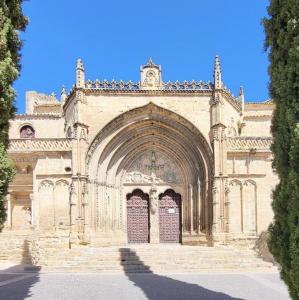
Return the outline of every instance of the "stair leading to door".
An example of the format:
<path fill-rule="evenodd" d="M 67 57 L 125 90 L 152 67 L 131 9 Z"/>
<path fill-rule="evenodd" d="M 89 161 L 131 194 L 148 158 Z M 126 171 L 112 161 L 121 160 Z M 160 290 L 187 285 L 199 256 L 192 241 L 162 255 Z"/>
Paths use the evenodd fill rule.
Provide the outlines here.
<path fill-rule="evenodd" d="M 42 267 L 42 271 L 78 272 L 105 272 L 109 273 L 118 272 L 126 272 L 183 273 L 214 272 L 217 271 L 236 271 L 240 272 L 247 271 L 269 271 L 273 270 L 273 265 L 258 258 L 252 250 L 240 250 L 225 246 L 225 247 L 177 246 L 170 245 L 147 246 L 140 246 L 117 247 L 99 248 L 74 249 L 62 251 L 48 251 L 43 255 L 38 263 Z"/>
<path fill-rule="evenodd" d="M 230 272 L 259 271 L 257 272 L 272 271 L 276 268 L 270 263 L 264 261 L 257 257 L 256 253 L 248 248 L 240 249 L 230 246 L 216 246 L 212 247 L 200 246 L 191 246 L 175 244 L 160 244 L 156 245 L 150 244 L 121 246 L 99 247 L 81 246 L 76 248 L 68 249 L 68 237 L 53 238 L 50 236 L 46 236 L 30 234 L 18 234 L 14 235 L 1 233 L 0 238 L 0 265 L 7 264 L 17 266 L 21 268 L 24 266 L 31 271 L 36 265 L 36 269 L 47 272 L 101 272 L 105 273 L 124 272 L 128 273 L 133 272 L 178 273 L 191 273 L 225 271 Z"/>

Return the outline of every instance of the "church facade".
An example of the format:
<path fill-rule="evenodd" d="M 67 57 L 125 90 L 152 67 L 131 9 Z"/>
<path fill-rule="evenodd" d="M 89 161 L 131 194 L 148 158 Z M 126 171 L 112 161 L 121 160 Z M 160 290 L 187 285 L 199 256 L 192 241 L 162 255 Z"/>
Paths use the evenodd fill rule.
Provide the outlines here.
<path fill-rule="evenodd" d="M 8 216 L 5 226 L 5 232 L 28 231 L 42 234 L 47 233 L 68 235 L 70 245 L 87 244 L 95 246 L 120 245 L 130 243 L 178 243 L 194 245 L 216 242 L 232 243 L 242 240 L 254 240 L 267 228 L 272 219 L 271 194 L 278 180 L 271 167 L 272 155 L 270 148 L 272 141 L 270 132 L 271 118 L 274 107 L 271 101 L 256 103 L 245 103 L 242 87 L 237 98 L 223 85 L 220 61 L 216 56 L 214 67 L 214 82 L 191 81 L 162 82 L 162 69 L 151 60 L 140 68 L 140 82 L 86 80 L 83 63 L 79 58 L 76 68 L 76 83 L 68 94 L 62 89 L 60 102 L 55 96 L 30 92 L 26 92 L 26 113 L 15 117 L 11 122 L 9 155 L 16 165 L 16 176 L 10 185 L 6 203 Z"/>

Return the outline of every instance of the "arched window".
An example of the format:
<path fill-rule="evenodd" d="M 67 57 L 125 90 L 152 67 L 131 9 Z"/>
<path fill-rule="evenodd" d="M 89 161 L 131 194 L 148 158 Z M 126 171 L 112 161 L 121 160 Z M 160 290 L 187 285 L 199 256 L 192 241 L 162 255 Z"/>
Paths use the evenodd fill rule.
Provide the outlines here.
<path fill-rule="evenodd" d="M 31 126 L 27 125 L 23 126 L 20 130 L 20 137 L 23 138 L 35 138 L 35 131 Z"/>

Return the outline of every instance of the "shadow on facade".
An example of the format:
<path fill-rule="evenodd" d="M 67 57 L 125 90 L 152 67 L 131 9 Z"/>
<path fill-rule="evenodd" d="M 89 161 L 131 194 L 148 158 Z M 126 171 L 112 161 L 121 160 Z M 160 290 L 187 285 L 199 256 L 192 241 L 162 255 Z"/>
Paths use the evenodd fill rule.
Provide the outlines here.
<path fill-rule="evenodd" d="M 21 300 L 29 298 L 32 296 L 31 288 L 39 281 L 39 275 L 40 267 L 34 266 L 28 241 L 24 240 L 22 252 L 22 260 L 20 264 L 8 268 L 0 271 L 0 299 L 11 300 Z"/>
<path fill-rule="evenodd" d="M 169 299 L 174 300 L 189 300 L 202 299 L 225 300 L 243 300 L 239 298 L 235 298 L 220 292 L 217 292 L 207 289 L 196 284 L 189 283 L 156 274 L 151 270 L 150 266 L 145 265 L 134 251 L 129 248 L 121 248 L 120 250 L 121 264 L 127 277 L 138 287 L 141 289 L 148 299 L 155 300 L 161 299 L 165 300 Z"/>

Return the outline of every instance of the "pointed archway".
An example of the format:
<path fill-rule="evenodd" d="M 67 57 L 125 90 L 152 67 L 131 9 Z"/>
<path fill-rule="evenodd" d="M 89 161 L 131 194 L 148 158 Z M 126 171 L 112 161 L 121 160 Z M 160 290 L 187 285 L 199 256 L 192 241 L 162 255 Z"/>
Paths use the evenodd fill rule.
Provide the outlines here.
<path fill-rule="evenodd" d="M 150 193 L 155 184 L 158 195 L 168 189 L 172 189 L 181 194 L 181 209 L 182 237 L 186 234 L 197 234 L 202 232 L 209 233 L 212 223 L 211 183 L 213 166 L 212 151 L 207 141 L 198 129 L 188 121 L 179 115 L 149 102 L 148 105 L 131 110 L 119 116 L 102 129 L 91 144 L 86 158 L 88 174 L 91 184 L 89 195 L 92 197 L 91 214 L 92 223 L 95 229 L 118 230 L 125 233 L 127 229 L 127 216 L 126 195 L 134 189 L 141 189 L 145 193 Z M 155 153 L 156 157 L 156 165 L 152 165 L 151 157 Z"/>

